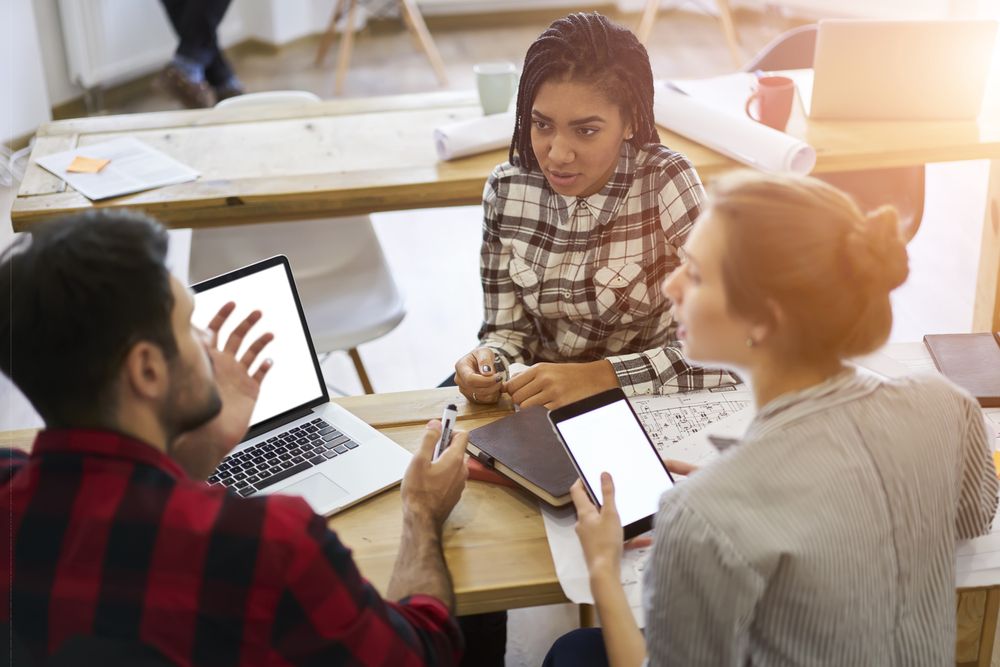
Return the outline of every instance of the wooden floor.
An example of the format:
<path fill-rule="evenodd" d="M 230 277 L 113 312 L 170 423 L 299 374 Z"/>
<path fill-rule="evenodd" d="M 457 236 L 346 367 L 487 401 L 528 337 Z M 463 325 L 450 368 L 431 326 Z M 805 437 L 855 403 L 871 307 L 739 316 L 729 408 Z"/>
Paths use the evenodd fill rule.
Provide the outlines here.
<path fill-rule="evenodd" d="M 408 316 L 396 330 L 379 340 L 360 349 L 377 392 L 433 387 L 450 373 L 455 359 L 474 345 L 481 314 L 478 261 L 481 215 L 478 206 L 375 214 L 373 219 L 391 267 L 408 300 Z M 986 186 L 985 164 L 977 163 L 934 165 L 929 169 L 925 221 L 911 248 L 911 277 L 894 295 L 894 341 L 918 340 L 926 332 L 967 331 L 971 326 L 972 300 Z M 359 35 L 346 85 L 347 96 L 365 96 L 423 91 L 438 88 L 431 69 L 402 27 L 384 23 Z M 545 16 L 527 24 L 513 16 L 509 26 L 494 18 L 430 26 L 447 67 L 451 89 L 469 89 L 475 85 L 471 67 L 476 62 L 501 59 L 521 63 L 526 48 L 551 20 Z M 662 13 L 650 40 L 649 51 L 655 77 L 695 77 L 724 73 L 734 68 L 715 20 L 709 16 L 673 11 Z M 332 96 L 335 51 L 325 69 L 312 66 L 317 40 L 309 38 L 274 52 L 242 47 L 231 53 L 233 64 L 249 90 L 308 89 L 325 98 Z M 574 610 L 523 610 L 511 615 L 509 665 L 537 665 L 554 638 L 574 624 Z M 105 113 L 128 113 L 180 108 L 174 100 L 145 81 L 107 92 Z M 738 13 L 738 30 L 748 56 L 791 24 L 779 16 Z M 4 378 L 0 376 L 0 430 L 37 425 L 37 416 Z M 328 380 L 347 393 L 361 392 L 347 355 L 335 354 L 323 364 Z M 11 233 L 9 218 L 11 192 L 0 190 L 0 248 L 8 243 Z M 621 21 L 634 27 L 639 16 L 625 17 Z"/>
<path fill-rule="evenodd" d="M 445 64 L 450 89 L 473 89 L 475 80 L 470 66 L 477 62 L 507 60 L 521 65 L 527 47 L 558 13 L 533 12 L 536 23 L 514 15 L 469 16 L 458 22 L 437 20 L 445 26 L 436 28 L 433 17 L 427 20 Z M 430 66 L 401 24 L 381 19 L 358 34 L 345 86 L 344 97 L 384 95 L 440 89 Z M 648 46 L 654 77 L 697 77 L 725 73 L 734 67 L 715 17 L 680 11 L 663 11 L 655 25 Z M 336 44 L 327 57 L 325 68 L 313 65 L 319 37 L 309 37 L 292 43 L 277 50 L 249 45 L 229 50 L 230 61 L 249 91 L 288 89 L 309 90 L 324 98 L 333 97 Z M 139 85 L 125 85 L 105 93 L 105 113 L 126 113 L 182 108 L 176 101 L 155 86 L 142 81 Z M 742 43 L 748 56 L 795 22 L 775 15 L 741 12 L 736 16 Z M 638 22 L 638 15 L 615 15 L 624 25 L 634 28 Z M 81 115 L 82 107 L 69 108 L 73 115 Z"/>

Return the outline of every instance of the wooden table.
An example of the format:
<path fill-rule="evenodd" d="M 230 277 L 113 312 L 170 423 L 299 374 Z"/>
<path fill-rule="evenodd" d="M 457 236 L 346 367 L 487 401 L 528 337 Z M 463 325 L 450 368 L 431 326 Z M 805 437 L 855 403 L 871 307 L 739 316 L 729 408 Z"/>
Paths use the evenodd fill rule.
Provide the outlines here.
<path fill-rule="evenodd" d="M 438 162 L 431 138 L 434 126 L 480 114 L 475 95 L 470 92 L 442 92 L 366 99 L 336 100 L 306 106 L 159 112 L 58 121 L 40 126 L 29 166 L 11 212 L 14 229 L 19 232 L 48 217 L 97 207 L 133 207 L 143 209 L 173 227 L 186 228 L 282 221 L 393 210 L 479 203 L 485 179 L 493 166 L 506 159 L 506 151 L 500 150 L 449 162 Z M 1000 116 L 973 122 L 840 122 L 793 119 L 788 132 L 809 141 L 818 151 L 816 172 L 846 171 L 973 159 L 991 159 L 990 185 L 975 302 L 975 330 L 1000 330 Z M 41 156 L 126 135 L 134 136 L 193 167 L 203 174 L 199 180 L 112 199 L 95 205 L 34 163 Z M 660 130 L 663 143 L 688 155 L 705 181 L 742 165 L 669 131 Z"/>
<path fill-rule="evenodd" d="M 501 486 L 471 481 L 444 528 L 444 552 L 454 583 L 459 615 L 567 602 L 558 582 L 537 503 L 521 492 Z M 469 405 L 455 388 L 449 388 L 335 399 L 339 403 L 411 451 L 418 447 L 426 421 L 439 417 L 444 406 L 452 401 L 459 407 L 459 426 L 466 431 L 512 413 L 507 401 L 495 406 Z M 387 587 L 401 536 L 401 507 L 398 487 L 387 491 L 331 518 L 329 524 L 350 549 L 362 573 L 383 594 Z M 1000 603 L 1000 586 L 959 590 L 957 654 L 959 665 L 990 665 Z M 35 433 L 34 429 L 0 433 L 0 447 L 30 448 Z"/>

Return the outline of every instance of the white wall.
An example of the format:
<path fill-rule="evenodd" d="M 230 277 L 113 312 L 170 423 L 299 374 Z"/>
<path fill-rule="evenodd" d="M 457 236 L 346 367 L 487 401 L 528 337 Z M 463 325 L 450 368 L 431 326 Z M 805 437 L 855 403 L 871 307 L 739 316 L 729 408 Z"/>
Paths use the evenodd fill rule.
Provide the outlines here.
<path fill-rule="evenodd" d="M 68 71 L 58 5 L 58 0 L 33 0 L 35 10 L 42 62 L 49 99 L 52 105 L 62 104 L 81 95 L 83 90 L 71 81 Z"/>
<path fill-rule="evenodd" d="M 234 0 L 220 30 L 220 39 L 226 46 L 251 36 L 278 46 L 324 29 L 333 10 L 334 0 Z M 997 15 L 1000 0 L 781 0 L 769 3 L 787 7 L 800 13 L 824 15 L 939 17 L 961 14 Z M 69 75 L 58 0 L 0 0 L 0 5 L 24 13 L 33 4 L 39 39 L 34 40 L 40 50 L 48 101 L 54 106 L 81 96 L 83 90 Z M 122 26 L 113 16 L 109 20 L 109 35 L 118 30 L 159 42 L 153 57 L 148 57 L 124 76 L 129 77 L 141 75 L 162 66 L 170 55 L 172 41 L 164 29 L 165 21 L 158 0 L 69 0 L 74 3 L 99 4 L 129 3 L 130 7 L 141 4 L 152 17 L 144 25 L 142 21 L 130 21 Z M 422 11 L 429 15 L 481 11 L 513 11 L 541 6 L 570 8 L 579 4 L 576 0 L 419 0 Z M 714 11 L 714 0 L 704 0 L 697 4 L 688 0 L 661 0 L 662 8 L 681 7 L 697 10 L 700 5 Z M 641 11 L 647 0 L 615 0 L 619 8 L 626 11 Z M 734 5 L 762 8 L 769 0 L 730 0 Z M 16 39 L 27 39 L 22 29 L 18 28 Z M 12 20 L 2 24 L 11 27 L 24 25 Z"/>
<path fill-rule="evenodd" d="M 109 57 L 116 57 L 115 49 L 128 48 L 128 43 L 143 45 L 139 60 L 123 74 L 114 75 L 108 83 L 121 78 L 132 78 L 154 71 L 167 63 L 176 45 L 165 14 L 158 0 L 69 0 L 77 5 L 104 6 L 105 10 L 100 12 L 107 40 L 114 40 L 115 35 L 122 35 L 122 42 L 111 41 L 99 47 L 110 51 Z M 83 88 L 72 78 L 68 64 L 63 30 L 71 26 L 64 26 L 59 6 L 61 0 L 33 0 L 41 49 L 41 56 L 49 99 L 52 105 L 59 105 L 83 95 Z M 244 23 L 245 12 L 242 6 L 259 0 L 235 0 L 220 27 L 219 38 L 224 46 L 243 40 L 246 34 Z M 263 0 L 269 3 L 279 4 L 279 0 Z M 18 2 L 23 0 L 0 0 L 0 4 L 11 1 Z M 281 0 L 290 3 L 294 0 Z"/>
<path fill-rule="evenodd" d="M 0 142 L 4 142 L 33 132 L 40 123 L 50 119 L 50 105 L 42 69 L 39 43 L 31 0 L 1 0 L 0 5 L 0 101 Z"/>
<path fill-rule="evenodd" d="M 229 11 L 239 13 L 242 18 L 245 36 L 259 39 L 270 44 L 281 45 L 305 36 L 322 32 L 326 27 L 334 9 L 335 0 L 255 0 L 236 0 Z"/>

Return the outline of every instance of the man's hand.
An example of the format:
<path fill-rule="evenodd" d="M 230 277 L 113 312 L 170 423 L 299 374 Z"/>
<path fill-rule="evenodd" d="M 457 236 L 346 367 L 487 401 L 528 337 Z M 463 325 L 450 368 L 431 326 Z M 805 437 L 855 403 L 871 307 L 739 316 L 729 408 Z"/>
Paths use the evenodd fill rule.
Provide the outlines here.
<path fill-rule="evenodd" d="M 455 382 L 464 396 L 471 401 L 478 403 L 496 403 L 500 396 L 502 387 L 502 377 L 496 374 L 495 367 L 495 356 L 493 351 L 486 347 L 479 347 L 457 361 L 455 367 Z"/>
<path fill-rule="evenodd" d="M 451 443 L 436 461 L 432 461 L 433 452 L 441 431 L 441 421 L 435 420 L 428 423 L 421 445 L 404 474 L 401 487 L 403 511 L 403 528 L 396 562 L 386 592 L 387 597 L 397 600 L 419 593 L 429 595 L 443 601 L 450 609 L 454 610 L 454 596 L 452 582 L 442 553 L 441 532 L 442 526 L 461 496 L 468 476 L 465 460 L 467 434 L 463 431 L 454 431 Z"/>
<path fill-rule="evenodd" d="M 441 432 L 441 424 L 438 419 L 428 423 L 420 448 L 415 454 L 403 477 L 401 491 L 404 514 L 420 520 L 430 520 L 435 530 L 439 530 L 460 498 L 465 486 L 468 475 L 465 459 L 468 436 L 466 431 L 454 430 L 451 442 L 436 461 L 432 461 L 434 449 Z"/>
<path fill-rule="evenodd" d="M 223 348 L 219 349 L 219 332 L 236 307 L 232 301 L 223 306 L 208 325 L 209 340 L 205 346 L 212 361 L 217 389 L 223 406 L 219 414 L 205 425 L 177 437 L 172 446 L 171 455 L 194 479 L 206 479 L 215 469 L 219 463 L 245 436 L 261 384 L 274 363 L 266 358 L 252 374 L 251 368 L 261 352 L 274 338 L 272 333 L 264 333 L 253 342 L 238 360 L 237 355 L 246 337 L 262 316 L 260 311 L 253 311 L 231 332 Z"/>
<path fill-rule="evenodd" d="M 615 493 L 612 477 L 607 473 L 601 473 L 602 493 L 602 506 L 599 510 L 586 493 L 581 480 L 577 480 L 570 489 L 571 496 L 577 512 L 576 532 L 580 540 L 591 579 L 600 576 L 607 576 L 617 581 L 620 577 L 620 571 L 623 548 L 623 530 L 615 503 Z"/>
<path fill-rule="evenodd" d="M 535 405 L 541 405 L 551 410 L 612 388 L 620 387 L 618 379 L 611 363 L 605 359 L 593 362 L 581 363 L 538 363 L 512 378 L 504 385 L 504 389 L 510 394 L 513 402 L 523 408 Z"/>

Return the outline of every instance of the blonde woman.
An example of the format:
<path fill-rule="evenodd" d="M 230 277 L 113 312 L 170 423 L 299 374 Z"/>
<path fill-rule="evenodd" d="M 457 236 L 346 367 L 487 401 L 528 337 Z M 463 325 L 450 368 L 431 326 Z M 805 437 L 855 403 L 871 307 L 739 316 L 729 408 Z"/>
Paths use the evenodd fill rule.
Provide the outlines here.
<path fill-rule="evenodd" d="M 690 359 L 736 369 L 752 383 L 758 413 L 740 445 L 664 494 L 656 520 L 654 548 L 645 583 L 647 601 L 645 638 L 636 627 L 619 583 L 622 530 L 614 507 L 613 480 L 604 476 L 604 506 L 599 512 L 578 486 L 573 492 L 579 515 L 578 527 L 604 632 L 578 631 L 558 641 L 547 659 L 549 665 L 584 664 L 638 665 L 647 657 L 651 665 L 953 665 L 955 632 L 954 541 L 987 532 L 997 505 L 997 484 L 981 412 L 974 399 L 939 376 L 887 380 L 861 375 L 843 360 L 875 350 L 888 339 L 892 318 L 888 294 L 908 276 L 907 258 L 894 210 L 885 207 L 865 215 L 841 192 L 815 179 L 743 173 L 719 182 L 684 247 L 684 263 L 664 283 Z"/>

